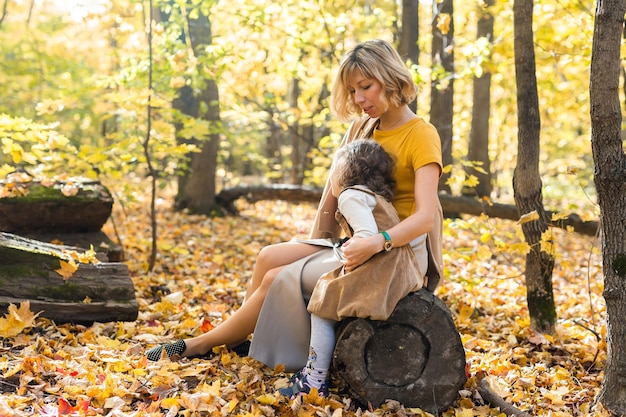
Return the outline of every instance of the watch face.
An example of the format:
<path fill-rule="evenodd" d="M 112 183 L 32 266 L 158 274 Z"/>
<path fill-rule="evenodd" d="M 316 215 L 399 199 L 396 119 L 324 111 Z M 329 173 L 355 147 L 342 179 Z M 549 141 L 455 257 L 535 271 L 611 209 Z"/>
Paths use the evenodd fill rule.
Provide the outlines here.
<path fill-rule="evenodd" d="M 392 249 L 393 245 L 391 241 L 385 241 L 384 247 L 385 251 L 389 252 Z"/>

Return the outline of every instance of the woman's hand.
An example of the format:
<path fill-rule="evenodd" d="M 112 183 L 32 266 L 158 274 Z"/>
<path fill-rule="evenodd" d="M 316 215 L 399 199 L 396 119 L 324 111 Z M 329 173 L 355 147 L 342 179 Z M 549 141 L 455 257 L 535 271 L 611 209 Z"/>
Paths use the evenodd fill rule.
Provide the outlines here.
<path fill-rule="evenodd" d="M 352 238 L 345 242 L 342 247 L 345 260 L 343 263 L 346 271 L 349 272 L 355 269 L 359 266 L 364 263 L 383 248 L 384 238 L 380 233 L 366 238 Z"/>

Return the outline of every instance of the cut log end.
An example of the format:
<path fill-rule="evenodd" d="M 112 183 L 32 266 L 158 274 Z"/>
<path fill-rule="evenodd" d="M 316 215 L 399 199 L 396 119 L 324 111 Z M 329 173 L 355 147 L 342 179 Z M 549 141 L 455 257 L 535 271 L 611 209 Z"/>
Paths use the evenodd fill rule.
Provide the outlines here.
<path fill-rule="evenodd" d="M 408 407 L 417 407 L 434 414 L 447 409 L 458 397 L 458 392 L 466 383 L 464 348 L 449 312 L 442 301 L 427 290 L 422 290 L 411 294 L 401 301 L 387 321 L 374 321 L 362 319 L 345 320 L 340 326 L 333 362 L 334 375 L 359 402 L 377 407 L 388 400 L 396 400 Z"/>

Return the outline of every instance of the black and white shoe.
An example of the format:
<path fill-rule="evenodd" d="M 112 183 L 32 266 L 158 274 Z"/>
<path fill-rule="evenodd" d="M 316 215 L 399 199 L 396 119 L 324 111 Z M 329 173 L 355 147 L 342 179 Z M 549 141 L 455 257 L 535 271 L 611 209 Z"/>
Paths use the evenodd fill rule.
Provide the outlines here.
<path fill-rule="evenodd" d="M 181 355 L 186 349 L 186 345 L 184 340 L 179 340 L 172 343 L 167 343 L 153 348 L 147 351 L 145 355 L 148 359 L 152 361 L 156 361 L 160 360 L 162 355 L 162 351 L 165 350 L 168 358 L 170 358 L 175 355 Z"/>

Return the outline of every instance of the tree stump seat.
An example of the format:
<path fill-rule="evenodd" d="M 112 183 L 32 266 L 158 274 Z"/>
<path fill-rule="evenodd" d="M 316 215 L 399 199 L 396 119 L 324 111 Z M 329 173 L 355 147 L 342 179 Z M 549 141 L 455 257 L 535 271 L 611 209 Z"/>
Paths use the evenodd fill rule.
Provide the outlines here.
<path fill-rule="evenodd" d="M 333 374 L 353 397 L 365 405 L 379 406 L 388 399 L 397 400 L 407 407 L 417 407 L 435 415 L 451 406 L 458 396 L 466 381 L 466 365 L 464 348 L 449 311 L 443 302 L 428 290 L 422 289 L 409 295 L 401 300 L 387 321 L 375 321 L 364 319 L 347 319 L 340 323 L 333 359 Z"/>

